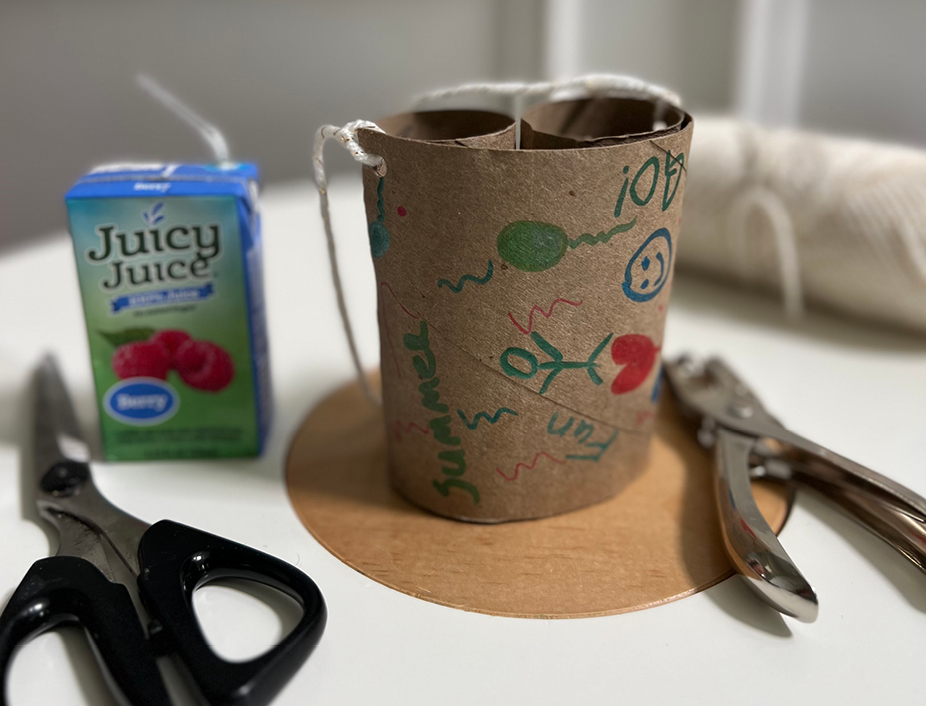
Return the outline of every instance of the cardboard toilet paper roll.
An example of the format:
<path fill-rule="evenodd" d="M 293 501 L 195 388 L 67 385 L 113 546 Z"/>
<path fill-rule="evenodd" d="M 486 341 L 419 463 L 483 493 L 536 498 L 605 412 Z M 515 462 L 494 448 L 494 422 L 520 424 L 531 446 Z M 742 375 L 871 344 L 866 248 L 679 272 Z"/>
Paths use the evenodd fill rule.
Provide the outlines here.
<path fill-rule="evenodd" d="M 444 516 L 486 522 L 533 518 L 562 512 L 610 498 L 634 479 L 645 463 L 658 389 L 663 326 L 671 284 L 692 125 L 689 115 L 645 101 L 618 98 L 538 106 L 522 122 L 522 149 L 514 149 L 514 130 L 492 115 L 411 114 L 379 121 L 384 133 L 360 129 L 358 139 L 364 149 L 385 159 L 385 177 L 364 167 L 365 200 L 379 295 L 384 410 L 389 438 L 390 475 L 395 488 L 415 503 Z"/>

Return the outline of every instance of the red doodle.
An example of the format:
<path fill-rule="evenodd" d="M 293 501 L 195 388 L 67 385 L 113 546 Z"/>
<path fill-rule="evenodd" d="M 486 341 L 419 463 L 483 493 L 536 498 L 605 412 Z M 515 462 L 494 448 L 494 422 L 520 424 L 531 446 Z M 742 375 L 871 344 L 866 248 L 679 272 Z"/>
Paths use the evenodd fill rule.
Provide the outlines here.
<path fill-rule="evenodd" d="M 533 469 L 541 456 L 543 456 L 558 464 L 564 464 L 565 460 L 556 458 L 545 452 L 538 452 L 530 464 L 520 462 L 516 464 L 513 476 L 506 476 L 497 466 L 495 471 L 506 480 L 509 481 L 514 481 L 518 479 L 520 470 L 522 468 Z"/>
<path fill-rule="evenodd" d="M 533 315 L 535 311 L 540 313 L 544 318 L 549 319 L 552 315 L 554 307 L 558 303 L 563 303 L 578 307 L 583 303 L 582 300 L 575 302 L 562 298 L 557 298 L 551 303 L 548 311 L 544 311 L 542 307 L 535 305 L 531 309 L 526 329 L 520 324 L 509 311 L 508 317 L 521 333 L 526 335 L 531 333 L 533 329 Z"/>
<path fill-rule="evenodd" d="M 384 304 L 382 307 L 382 322 L 391 353 L 396 366 L 397 376 L 401 379 L 401 371 L 398 359 L 396 355 L 388 320 Z M 403 305 L 394 292 L 392 288 L 386 281 L 380 282 L 380 288 L 386 288 L 401 308 L 405 314 L 417 320 L 420 317 L 412 313 Z"/>
<path fill-rule="evenodd" d="M 384 306 L 379 306 L 380 310 L 378 314 L 381 319 L 382 324 L 382 328 L 386 335 L 387 342 L 395 364 L 397 377 L 402 378 L 399 361 L 396 355 L 391 333 L 386 315 Z"/>
<path fill-rule="evenodd" d="M 392 296 L 395 301 L 399 304 L 404 313 L 416 320 L 420 319 L 419 316 L 412 313 L 403 305 L 394 292 L 390 284 L 384 281 L 380 283 L 380 288 L 386 288 Z"/>
<path fill-rule="evenodd" d="M 408 435 L 413 429 L 427 436 L 430 432 L 429 427 L 422 427 L 413 422 L 409 422 L 408 424 L 404 424 L 397 419 L 393 424 L 394 435 L 397 441 L 402 441 L 404 435 Z"/>
<path fill-rule="evenodd" d="M 653 367 L 656 359 L 656 355 L 662 348 L 657 347 L 649 337 L 639 334 L 627 334 L 614 339 L 611 348 L 612 359 L 616 364 L 624 366 L 612 383 L 611 390 L 613 394 L 624 394 L 637 388 L 645 381 Z"/>
<path fill-rule="evenodd" d="M 402 205 L 398 206 L 397 211 L 398 216 L 403 217 L 407 216 L 407 211 Z"/>
<path fill-rule="evenodd" d="M 655 412 L 651 410 L 641 410 L 636 413 L 636 426 L 638 427 L 642 426 L 644 422 L 651 418 L 655 418 Z"/>

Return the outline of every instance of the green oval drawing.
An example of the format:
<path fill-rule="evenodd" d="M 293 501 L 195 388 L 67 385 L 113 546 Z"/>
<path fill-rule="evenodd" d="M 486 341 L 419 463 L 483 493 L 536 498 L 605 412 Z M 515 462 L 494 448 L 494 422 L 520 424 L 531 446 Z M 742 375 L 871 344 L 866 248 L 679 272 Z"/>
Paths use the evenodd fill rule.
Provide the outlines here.
<path fill-rule="evenodd" d="M 369 237 L 372 255 L 376 259 L 383 257 L 389 249 L 391 240 L 389 232 L 383 223 L 379 221 L 375 221 L 369 224 Z"/>
<path fill-rule="evenodd" d="M 535 221 L 516 221 L 508 224 L 502 229 L 497 238 L 497 249 L 500 256 L 507 262 L 519 270 L 530 272 L 538 272 L 546 270 L 558 264 L 566 252 L 568 245 L 567 235 L 561 227 L 547 223 Z"/>

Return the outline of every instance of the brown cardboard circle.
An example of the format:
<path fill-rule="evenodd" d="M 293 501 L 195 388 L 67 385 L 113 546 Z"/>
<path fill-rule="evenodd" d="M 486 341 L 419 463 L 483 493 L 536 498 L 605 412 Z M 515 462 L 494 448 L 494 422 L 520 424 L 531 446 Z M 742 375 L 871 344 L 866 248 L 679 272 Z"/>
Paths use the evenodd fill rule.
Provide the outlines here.
<path fill-rule="evenodd" d="M 382 584 L 424 600 L 475 612 L 518 617 L 582 617 L 621 613 L 659 605 L 703 590 L 732 575 L 717 523 L 712 490 L 711 460 L 664 396 L 656 422 L 649 464 L 645 472 L 619 495 L 607 502 L 553 517 L 491 525 L 467 523 L 439 517 L 409 503 L 388 485 L 386 442 L 382 411 L 370 405 L 355 382 L 335 391 L 309 414 L 292 442 L 286 465 L 286 479 L 293 506 L 308 529 L 322 545 L 351 567 Z M 776 533 L 784 525 L 791 500 L 780 487 L 756 483 L 753 488 L 760 508 Z"/>

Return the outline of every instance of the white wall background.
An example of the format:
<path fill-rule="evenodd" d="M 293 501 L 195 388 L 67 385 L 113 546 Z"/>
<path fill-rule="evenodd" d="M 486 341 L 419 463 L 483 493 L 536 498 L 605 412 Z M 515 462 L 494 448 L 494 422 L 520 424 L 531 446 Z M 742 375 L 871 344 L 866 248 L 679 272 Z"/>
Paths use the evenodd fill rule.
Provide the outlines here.
<path fill-rule="evenodd" d="M 0 248 L 24 243 L 65 227 L 62 193 L 93 164 L 124 158 L 194 160 L 208 157 L 198 139 L 137 90 L 133 79 L 138 71 L 150 73 L 222 127 L 237 158 L 257 160 L 268 182 L 309 177 L 311 132 L 322 122 L 342 123 L 362 116 L 373 119 L 404 109 L 410 97 L 423 90 L 476 79 L 537 78 L 595 70 L 635 74 L 677 89 L 694 111 L 736 109 L 753 118 L 926 144 L 926 91 L 921 87 L 926 61 L 926 4 L 920 0 L 663 0 L 388 0 L 317 0 L 159 0 L 155 3 L 135 0 L 0 0 Z M 332 150 L 334 169 L 350 168 L 345 156 Z"/>

